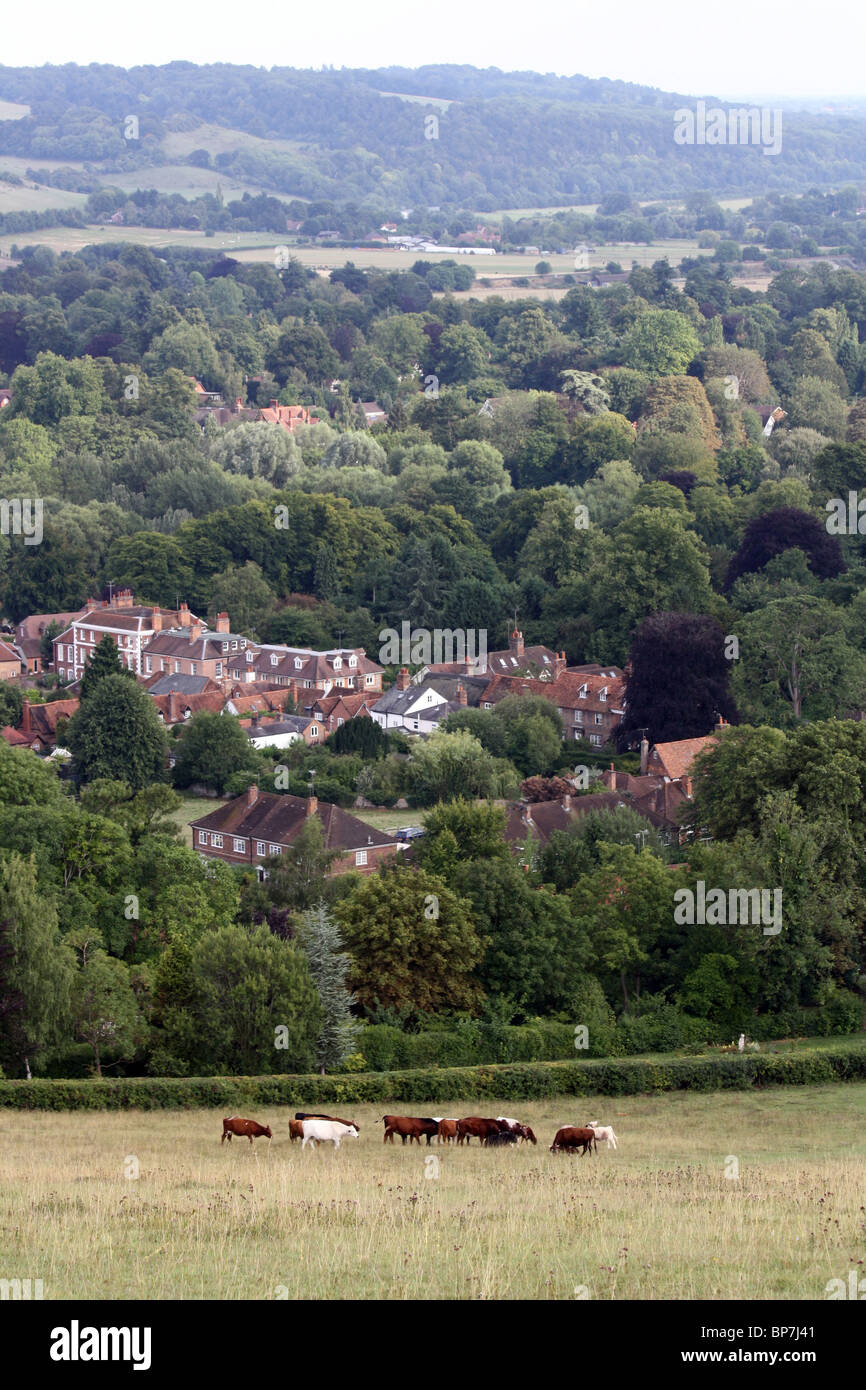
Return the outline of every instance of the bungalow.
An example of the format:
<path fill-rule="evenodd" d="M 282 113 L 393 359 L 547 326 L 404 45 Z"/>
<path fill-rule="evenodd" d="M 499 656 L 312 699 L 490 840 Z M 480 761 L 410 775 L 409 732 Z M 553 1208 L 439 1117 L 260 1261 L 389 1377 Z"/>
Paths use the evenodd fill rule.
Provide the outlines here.
<path fill-rule="evenodd" d="M 339 852 L 329 871 L 332 877 L 351 870 L 366 874 L 372 873 L 384 858 L 399 851 L 400 845 L 377 829 L 368 826 L 354 816 L 331 803 L 320 803 L 315 796 L 307 798 L 263 792 L 253 784 L 240 796 L 191 823 L 193 846 L 201 855 L 238 866 L 259 865 L 268 857 L 278 855 L 291 845 L 310 816 L 317 816 L 323 829 L 325 848 Z M 264 876 L 266 870 L 259 868 L 259 875 Z"/>

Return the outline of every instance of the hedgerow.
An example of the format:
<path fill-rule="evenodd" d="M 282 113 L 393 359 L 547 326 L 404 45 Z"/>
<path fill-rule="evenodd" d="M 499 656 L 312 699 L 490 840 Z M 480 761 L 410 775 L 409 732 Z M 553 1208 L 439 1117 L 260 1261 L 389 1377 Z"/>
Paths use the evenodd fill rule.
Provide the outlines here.
<path fill-rule="evenodd" d="M 412 1103 L 485 1099 L 530 1101 L 560 1096 L 617 1096 L 687 1090 L 703 1092 L 757 1088 L 770 1085 L 812 1085 L 866 1079 L 866 1047 L 826 1047 L 794 1053 L 650 1058 L 617 1058 L 583 1061 L 518 1063 L 456 1068 L 441 1067 L 346 1075 L 291 1075 L 243 1077 L 0 1080 L 0 1107 L 24 1110 L 89 1110 L 226 1108 L 229 1112 L 248 1107 Z"/>

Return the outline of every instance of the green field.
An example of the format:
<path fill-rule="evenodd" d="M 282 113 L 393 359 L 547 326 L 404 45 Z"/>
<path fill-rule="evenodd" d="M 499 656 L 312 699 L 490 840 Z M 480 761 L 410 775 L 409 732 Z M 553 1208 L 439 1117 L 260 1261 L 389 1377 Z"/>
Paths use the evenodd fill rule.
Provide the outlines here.
<path fill-rule="evenodd" d="M 214 798 L 183 796 L 180 807 L 168 818 L 182 829 L 183 835 L 183 841 L 188 847 L 192 847 L 192 833 L 190 829 L 190 822 L 213 811 L 226 802 L 226 798 Z"/>
<path fill-rule="evenodd" d="M 314 1152 L 288 1142 L 290 1110 L 264 1106 L 254 1117 L 272 1127 L 274 1139 L 220 1145 L 222 1112 L 0 1113 L 0 1269 L 5 1277 L 42 1278 L 45 1299 L 539 1299 L 824 1299 L 829 1279 L 845 1279 L 866 1255 L 863 1209 L 866 1086 L 853 1084 L 730 1094 L 621 1097 L 613 1100 L 441 1104 L 435 1114 L 515 1114 L 534 1128 L 540 1143 L 513 1150 L 382 1145 L 381 1107 L 323 1107 L 359 1121 L 361 1138 Z M 583 1158 L 548 1153 L 557 1126 L 591 1119 L 614 1125 L 619 1148 Z"/>

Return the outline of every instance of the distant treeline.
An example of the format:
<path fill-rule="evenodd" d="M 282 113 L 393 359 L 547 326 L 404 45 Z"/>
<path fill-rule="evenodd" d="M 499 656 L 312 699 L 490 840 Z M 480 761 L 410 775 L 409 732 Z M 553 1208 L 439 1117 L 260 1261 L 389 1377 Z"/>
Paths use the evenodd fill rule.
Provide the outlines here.
<path fill-rule="evenodd" d="M 508 206 L 597 201 L 613 191 L 643 198 L 678 196 L 700 188 L 716 193 L 741 191 L 799 191 L 866 178 L 866 145 L 862 118 L 784 111 L 783 154 L 767 159 L 759 146 L 685 146 L 674 143 L 674 112 L 694 100 L 627 83 L 488 71 L 452 66 L 402 70 L 318 72 L 179 63 L 160 68 L 123 69 L 103 65 L 0 69 L 0 94 L 31 106 L 32 116 L 0 123 L 0 154 L 106 163 L 110 169 L 135 169 L 167 162 L 165 135 L 206 121 L 230 126 L 252 136 L 284 142 L 281 148 L 245 147 L 219 155 L 216 163 L 227 172 L 286 195 L 359 199 L 380 195 L 385 183 L 392 199 L 410 204 L 469 206 L 482 211 Z M 431 139 L 424 105 L 384 93 L 402 92 L 452 100 L 453 104 L 435 111 L 439 125 Z"/>

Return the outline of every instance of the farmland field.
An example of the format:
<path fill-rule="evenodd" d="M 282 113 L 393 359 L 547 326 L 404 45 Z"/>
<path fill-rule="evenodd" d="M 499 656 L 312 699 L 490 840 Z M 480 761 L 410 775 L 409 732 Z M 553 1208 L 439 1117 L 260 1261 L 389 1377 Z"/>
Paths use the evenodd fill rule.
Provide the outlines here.
<path fill-rule="evenodd" d="M 255 1117 L 273 1128 L 275 1139 L 219 1145 L 222 1112 L 0 1113 L 0 1275 L 43 1279 L 45 1299 L 286 1298 L 437 1299 L 825 1299 L 828 1280 L 843 1278 L 866 1257 L 863 1176 L 866 1153 L 866 1086 L 854 1084 L 709 1095 L 636 1096 L 602 1100 L 441 1104 L 437 1114 L 516 1114 L 538 1133 L 539 1147 L 499 1150 L 383 1146 L 380 1107 L 332 1107 L 359 1120 L 361 1139 L 313 1153 L 287 1141 L 289 1109 L 263 1108 Z M 614 1125 L 620 1147 L 581 1159 L 547 1152 L 556 1126 L 590 1118 Z"/>

